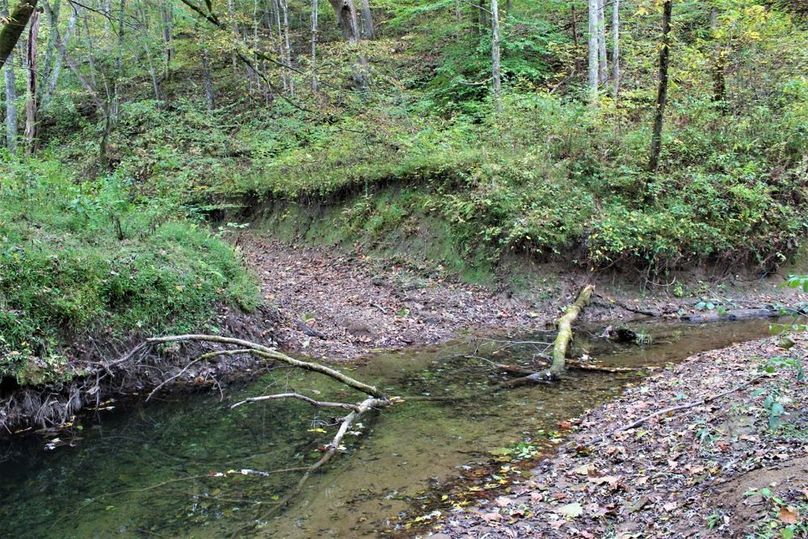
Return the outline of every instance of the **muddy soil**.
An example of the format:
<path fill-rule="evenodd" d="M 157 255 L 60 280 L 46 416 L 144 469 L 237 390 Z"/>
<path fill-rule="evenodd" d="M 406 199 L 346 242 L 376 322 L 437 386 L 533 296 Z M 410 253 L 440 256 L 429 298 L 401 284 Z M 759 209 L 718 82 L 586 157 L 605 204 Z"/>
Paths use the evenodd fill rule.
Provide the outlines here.
<path fill-rule="evenodd" d="M 437 269 L 427 270 L 398 261 L 390 262 L 365 254 L 359 249 L 352 251 L 286 244 L 254 232 L 241 234 L 236 243 L 260 279 L 265 299 L 277 308 L 280 321 L 277 337 L 285 348 L 315 357 L 336 360 L 353 359 L 377 350 L 443 342 L 467 332 L 513 334 L 551 327 L 561 310 L 572 301 L 585 283 L 596 282 L 598 294 L 581 318 L 582 322 L 639 318 L 651 312 L 654 316 L 719 318 L 716 313 L 698 311 L 699 297 L 677 298 L 665 287 L 651 292 L 627 285 L 613 274 L 599 276 L 581 271 L 569 271 L 534 280 L 539 284 L 528 290 L 515 291 L 503 286 L 484 287 L 463 283 Z M 712 294 L 722 296 L 716 302 L 733 309 L 755 308 L 782 303 L 792 305 L 808 300 L 808 296 L 776 286 L 779 280 L 751 280 L 723 287 Z"/>

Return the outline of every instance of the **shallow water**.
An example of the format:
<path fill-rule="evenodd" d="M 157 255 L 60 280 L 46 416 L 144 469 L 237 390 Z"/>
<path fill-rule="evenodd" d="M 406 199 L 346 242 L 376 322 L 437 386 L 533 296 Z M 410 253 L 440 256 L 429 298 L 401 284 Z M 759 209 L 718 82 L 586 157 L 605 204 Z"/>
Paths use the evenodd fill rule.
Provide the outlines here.
<path fill-rule="evenodd" d="M 420 498 L 458 475 L 458 466 L 489 461 L 492 451 L 526 439 L 545 439 L 561 419 L 571 418 L 619 393 L 627 383 L 638 380 L 637 374 L 572 373 L 559 384 L 493 392 L 491 388 L 503 378 L 484 361 L 466 356 L 495 357 L 498 362 L 527 364 L 544 345 L 469 339 L 432 348 L 381 354 L 364 364 L 347 369 L 357 378 L 375 383 L 391 394 L 412 398 L 368 418 L 347 443 L 347 454 L 333 461 L 325 472 L 312 478 L 286 511 L 271 516 L 275 502 L 299 479 L 296 472 L 257 476 L 241 470 L 267 471 L 310 464 L 320 457 L 317 448 L 331 438 L 331 413 L 296 402 L 257 403 L 230 410 L 229 404 L 242 398 L 291 388 L 324 399 L 361 400 L 361 396 L 311 374 L 282 370 L 240 389 L 226 391 L 224 403 L 219 394 L 175 395 L 168 400 L 138 404 L 83 420 L 82 429 L 59 436 L 64 445 L 46 451 L 42 437 L 19 438 L 0 446 L 0 537 L 211 537 L 234 536 L 373 538 L 391 527 L 399 513 L 412 509 Z M 576 353 L 587 353 L 606 365 L 662 366 L 698 352 L 769 335 L 769 320 L 700 325 L 654 323 L 629 326 L 650 336 L 653 344 L 642 347 L 613 345 L 579 332 Z M 550 341 L 550 335 L 521 336 L 518 341 Z"/>

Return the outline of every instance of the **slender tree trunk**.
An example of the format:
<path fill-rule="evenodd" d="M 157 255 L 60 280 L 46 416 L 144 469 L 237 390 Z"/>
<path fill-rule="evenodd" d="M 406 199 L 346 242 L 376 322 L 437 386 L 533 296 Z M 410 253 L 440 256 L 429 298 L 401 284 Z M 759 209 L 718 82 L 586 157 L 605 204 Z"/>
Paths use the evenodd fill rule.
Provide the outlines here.
<path fill-rule="evenodd" d="M 719 42 L 714 53 L 713 66 L 713 101 L 717 104 L 720 111 L 725 113 L 726 107 L 726 80 L 725 73 L 728 53 Z M 716 8 L 711 9 L 710 21 L 711 29 L 714 33 L 718 24 L 718 13 Z"/>
<path fill-rule="evenodd" d="M 598 87 L 599 80 L 598 73 L 598 13 L 598 0 L 588 0 L 588 77 L 589 95 L 590 99 L 593 103 L 597 103 Z"/>
<path fill-rule="evenodd" d="M 17 121 L 17 109 L 16 102 L 17 98 L 15 77 L 13 61 L 13 56 L 11 58 L 4 72 L 5 86 L 5 105 L 6 115 L 5 119 L 6 133 L 6 146 L 9 151 L 13 153 L 16 151 L 17 143 L 18 130 Z M 0 17 L 8 17 L 8 4 L 7 0 L 2 0 L 2 4 L 0 4 Z"/>
<path fill-rule="evenodd" d="M 318 93 L 317 65 L 317 55 L 318 29 L 318 0 L 311 0 L 311 88 L 313 93 Z"/>
<path fill-rule="evenodd" d="M 161 2 L 160 6 L 161 26 L 161 30 L 164 46 L 164 75 L 167 79 L 169 72 L 171 63 L 173 56 L 172 29 L 173 25 L 173 15 L 170 3 Z"/>
<path fill-rule="evenodd" d="M 159 81 L 149 45 L 149 40 L 144 39 L 142 42 L 144 52 L 147 62 L 147 69 L 151 79 L 155 100 L 159 103 L 161 98 L 160 93 Z M 143 26 L 142 31 L 147 35 L 150 33 L 151 27 L 149 15 L 143 3 L 139 3 L 138 8 Z"/>
<path fill-rule="evenodd" d="M 616 100 L 619 94 L 620 84 L 620 58 L 619 35 L 619 14 L 620 0 L 613 0 L 612 11 L 612 38 L 613 42 L 612 61 L 612 72 L 613 96 Z"/>
<path fill-rule="evenodd" d="M 574 45 L 576 49 L 579 45 L 578 36 L 576 15 L 575 6 L 571 4 L 571 31 Z"/>
<path fill-rule="evenodd" d="M 6 147 L 12 153 L 16 151 L 17 141 L 17 112 L 16 101 L 17 97 L 16 90 L 16 83 L 13 65 L 13 61 L 9 61 L 4 73 L 5 85 L 5 104 L 6 116 L 5 120 L 6 132 Z"/>
<path fill-rule="evenodd" d="M 235 9 L 234 4 L 234 0 L 228 0 L 227 3 L 228 17 L 230 21 L 232 29 L 233 37 L 237 42 L 239 38 L 239 31 L 238 24 L 236 20 Z M 238 75 L 238 61 L 237 56 L 235 52 L 231 53 L 231 60 L 234 74 Z"/>
<path fill-rule="evenodd" d="M 48 8 L 49 18 L 51 21 L 51 31 L 48 46 L 53 48 L 54 56 L 51 69 L 46 71 L 47 79 L 40 87 L 41 94 L 40 107 L 46 108 L 57 86 L 63 63 L 63 57 L 59 52 L 57 44 L 59 40 L 58 25 L 58 15 L 54 15 Z M 67 44 L 75 28 L 77 20 L 77 10 L 71 6 L 71 13 L 65 33 L 63 41 Z"/>
<path fill-rule="evenodd" d="M 203 80 L 206 98 L 207 108 L 209 112 L 213 111 L 215 105 L 213 87 L 209 62 L 209 56 L 206 48 L 204 48 L 201 55 L 203 74 Z"/>
<path fill-rule="evenodd" d="M 372 14 L 369 3 L 369 0 L 361 0 L 361 35 L 362 39 L 373 39 L 375 35 L 375 31 L 372 18 Z"/>
<path fill-rule="evenodd" d="M 671 19 L 672 13 L 672 0 L 664 0 L 663 7 L 662 30 L 662 46 L 660 50 L 659 63 L 659 81 L 656 104 L 656 109 L 651 144 L 651 149 L 648 169 L 652 172 L 656 172 L 658 168 L 661 149 L 661 138 L 663 125 L 664 113 L 667 100 L 669 59 Z"/>
<path fill-rule="evenodd" d="M 41 104 L 43 107 L 49 102 L 57 86 L 63 63 L 63 54 L 57 54 L 54 60 L 54 64 L 47 83 L 47 87 L 43 94 L 43 100 Z M 77 10 L 73 7 L 63 39 L 66 47 L 76 26 L 78 15 Z M 58 52 L 58 45 L 59 37 L 58 26 L 53 37 L 55 47 Z"/>
<path fill-rule="evenodd" d="M 501 57 L 500 28 L 498 8 L 498 0 L 491 0 L 490 7 L 491 7 L 492 33 L 492 68 L 493 90 L 493 95 L 496 111 L 500 113 L 502 109 L 501 92 Z"/>
<path fill-rule="evenodd" d="M 278 33 L 278 54 L 281 59 L 285 61 L 284 42 L 284 34 L 281 19 L 281 8 L 280 6 L 281 0 L 273 0 L 273 9 L 275 17 L 276 28 Z M 285 69 L 281 69 L 280 73 L 283 90 L 288 91 L 289 89 L 288 74 Z"/>
<path fill-rule="evenodd" d="M 117 33 L 117 47 L 115 59 L 115 71 L 113 75 L 113 89 L 112 93 L 110 117 L 113 125 L 117 122 L 119 114 L 120 107 L 119 84 L 123 69 L 122 57 L 124 48 L 124 27 L 125 5 L 126 0 L 120 0 L 119 5 L 119 13 Z"/>
<path fill-rule="evenodd" d="M 61 6 L 61 0 L 54 0 L 53 5 L 46 1 L 44 7 L 48 18 L 49 34 L 43 67 L 38 85 L 38 90 L 39 94 L 38 99 L 41 105 L 44 93 L 47 89 L 47 82 L 53 69 L 55 60 L 58 56 L 55 46 L 55 35 L 58 29 L 58 24 Z"/>
<path fill-rule="evenodd" d="M 608 71 L 606 45 L 605 33 L 606 27 L 605 23 L 604 4 L 604 0 L 597 0 L 598 4 L 597 8 L 598 16 L 597 32 L 598 34 L 598 64 L 599 82 L 604 85 L 608 80 Z"/>
<path fill-rule="evenodd" d="M 37 54 L 37 47 L 39 24 L 39 12 L 35 11 L 30 20 L 28 44 L 27 49 L 27 62 L 28 72 L 26 105 L 25 144 L 26 151 L 29 155 L 34 154 L 37 131 L 37 64 L 36 60 Z"/>
<path fill-rule="evenodd" d="M 0 67 L 1 69 L 12 52 L 36 8 L 37 0 L 21 0 L 17 6 L 11 13 L 7 21 L 0 28 Z"/>
<path fill-rule="evenodd" d="M 288 5 L 287 0 L 279 0 L 282 9 L 283 21 L 284 58 L 286 66 L 291 66 L 292 60 L 289 31 Z M 288 87 L 290 94 L 294 95 L 295 88 L 294 87 L 294 80 L 293 76 L 290 72 L 288 75 Z"/>

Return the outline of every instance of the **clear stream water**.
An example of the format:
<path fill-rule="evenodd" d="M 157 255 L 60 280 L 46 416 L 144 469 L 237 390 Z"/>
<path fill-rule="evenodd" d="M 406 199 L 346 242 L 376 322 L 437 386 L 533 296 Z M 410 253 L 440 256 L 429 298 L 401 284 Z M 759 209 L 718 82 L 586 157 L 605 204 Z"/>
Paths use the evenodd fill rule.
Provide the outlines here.
<path fill-rule="evenodd" d="M 240 388 L 226 390 L 223 402 L 219 393 L 173 395 L 165 400 L 130 404 L 121 409 L 83 418 L 80 430 L 59 434 L 64 445 L 46 450 L 46 440 L 37 435 L 0 442 L 0 537 L 29 538 L 266 536 L 271 537 L 375 537 L 392 529 L 399 513 L 415 509 L 423 498 L 458 476 L 460 466 L 490 462 L 493 451 L 556 429 L 557 423 L 609 399 L 638 378 L 636 374 L 572 373 L 560 384 L 491 392 L 491 388 L 503 379 L 483 361 L 466 358 L 470 355 L 493 357 L 504 363 L 527 363 L 541 345 L 471 338 L 436 347 L 381 354 L 364 364 L 344 368 L 357 378 L 383 386 L 390 394 L 413 398 L 368 418 L 348 440 L 346 452 L 306 483 L 304 490 L 287 509 L 270 517 L 274 504 L 298 479 L 297 473 L 279 473 L 268 476 L 244 475 L 241 470 L 267 471 L 310 464 L 320 457 L 317 448 L 329 440 L 333 429 L 323 432 L 333 412 L 317 410 L 298 402 L 255 403 L 230 410 L 229 404 L 246 397 L 289 388 L 324 398 L 358 401 L 360 396 L 315 375 L 282 370 Z M 645 347 L 615 345 L 580 335 L 575 346 L 605 364 L 624 366 L 663 366 L 698 352 L 769 335 L 769 320 L 703 324 L 630 324 L 631 328 L 651 335 L 654 343 Z M 547 341 L 550 334 L 520 336 L 519 341 Z"/>

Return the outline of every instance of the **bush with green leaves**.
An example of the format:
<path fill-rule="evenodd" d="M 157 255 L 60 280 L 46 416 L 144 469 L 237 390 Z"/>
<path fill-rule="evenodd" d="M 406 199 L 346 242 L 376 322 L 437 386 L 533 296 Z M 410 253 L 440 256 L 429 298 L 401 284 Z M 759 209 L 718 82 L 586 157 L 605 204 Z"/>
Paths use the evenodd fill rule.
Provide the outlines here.
<path fill-rule="evenodd" d="M 257 287 L 232 248 L 205 228 L 183 217 L 174 206 L 159 199 L 139 197 L 132 181 L 116 173 L 94 181 L 76 181 L 57 161 L 43 158 L 20 160 L 4 157 L 0 163 L 0 174 L 5 178 L 0 188 L 0 377 L 15 377 L 20 384 L 45 382 L 74 374 L 64 353 L 67 344 L 81 334 L 99 332 L 118 337 L 133 333 L 150 334 L 165 331 L 185 331 L 202 326 L 214 314 L 217 304 L 227 304 L 247 310 L 257 307 Z"/>

